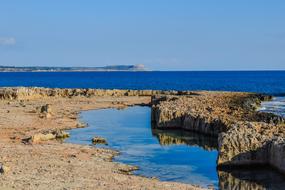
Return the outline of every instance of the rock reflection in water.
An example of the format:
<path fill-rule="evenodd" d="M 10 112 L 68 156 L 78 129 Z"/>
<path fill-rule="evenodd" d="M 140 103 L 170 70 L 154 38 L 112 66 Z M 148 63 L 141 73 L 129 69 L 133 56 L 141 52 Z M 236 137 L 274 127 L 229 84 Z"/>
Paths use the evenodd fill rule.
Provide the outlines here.
<path fill-rule="evenodd" d="M 195 184 L 205 187 L 211 184 L 214 188 L 223 190 L 266 189 L 281 189 L 285 187 L 284 180 L 279 174 L 269 169 L 259 170 L 253 169 L 245 171 L 244 170 L 216 171 L 217 147 L 217 138 L 206 136 L 202 134 L 180 130 L 155 130 L 151 128 L 151 109 L 147 107 L 134 106 L 123 110 L 112 109 L 92 110 L 80 113 L 82 121 L 89 124 L 87 128 L 71 129 L 69 138 L 64 141 L 67 142 L 81 144 L 92 144 L 91 140 L 95 135 L 105 138 L 108 142 L 108 146 L 104 145 L 96 145 L 118 150 L 121 154 L 115 158 L 115 161 L 137 166 L 139 170 L 133 172 L 136 174 L 151 177 L 156 177 L 163 181 L 172 181 Z"/>
<path fill-rule="evenodd" d="M 219 189 L 222 190 L 269 190 L 277 190 L 285 188 L 285 179 L 282 175 L 270 168 L 262 165 L 262 169 L 254 167 L 250 168 L 235 169 L 225 170 L 218 170 L 219 184 Z M 152 134 L 158 139 L 160 144 L 164 146 L 175 145 L 180 145 L 197 146 L 205 150 L 209 151 L 213 150 L 217 150 L 218 146 L 217 142 L 217 138 L 212 137 L 193 132 L 186 131 L 182 130 L 163 130 L 153 129 Z"/>
<path fill-rule="evenodd" d="M 232 190 L 230 189 L 239 190 L 280 190 L 285 188 L 285 180 L 284 176 L 277 172 L 272 170 L 273 169 L 269 168 L 265 167 L 263 169 L 251 168 L 237 169 L 233 169 L 226 171 L 218 171 L 219 181 L 219 186 L 221 190 Z"/>
<path fill-rule="evenodd" d="M 190 146 L 197 146 L 204 149 L 208 151 L 213 150 L 217 150 L 218 145 L 217 138 L 200 134 L 198 133 L 181 130 L 166 130 L 152 129 L 152 134 L 158 138 L 160 144 L 165 146 L 167 145 L 171 145 L 175 144 L 180 145 L 182 144 Z"/>

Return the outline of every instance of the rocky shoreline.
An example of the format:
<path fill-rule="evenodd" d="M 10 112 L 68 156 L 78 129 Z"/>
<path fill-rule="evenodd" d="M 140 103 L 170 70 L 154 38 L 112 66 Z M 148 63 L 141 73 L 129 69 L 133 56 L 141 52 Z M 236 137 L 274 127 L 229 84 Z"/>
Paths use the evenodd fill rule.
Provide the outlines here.
<path fill-rule="evenodd" d="M 153 102 L 157 102 L 152 107 L 152 119 L 155 128 L 164 129 L 180 128 L 213 136 L 218 139 L 218 157 L 217 164 L 219 168 L 223 168 L 250 165 L 269 165 L 277 169 L 285 175 L 285 126 L 283 118 L 269 113 L 260 113 L 256 109 L 262 101 L 271 100 L 270 96 L 248 93 L 212 92 L 197 92 L 197 95 L 183 96 L 159 96 L 153 97 Z"/>
<path fill-rule="evenodd" d="M 134 90 L 70 89 L 30 88 L 20 87 L 18 88 L 0 88 L 0 147 L 2 151 L 0 155 L 1 173 L 0 187 L 16 189 L 47 189 L 51 186 L 58 187 L 57 189 L 78 189 L 90 189 L 94 188 L 105 189 L 123 189 L 127 187 L 131 189 L 201 189 L 197 187 L 178 183 L 162 182 L 154 179 L 150 179 L 129 175 L 125 176 L 133 167 L 111 162 L 110 161 L 117 152 L 83 146 L 64 144 L 57 140 L 67 136 L 63 130 L 85 126 L 78 121 L 78 113 L 83 110 L 107 108 L 121 108 L 134 105 L 152 105 L 152 116 L 153 128 L 161 130 L 179 128 L 206 134 L 217 139 L 219 155 L 217 162 L 219 167 L 229 167 L 260 164 L 272 166 L 285 173 L 285 166 L 284 119 L 272 114 L 256 112 L 256 109 L 262 101 L 270 100 L 270 96 L 249 93 L 227 92 L 202 92 L 180 91 Z M 178 140 L 172 138 L 166 131 L 165 135 L 157 134 L 162 144 L 170 144 Z M 189 141 L 182 136 L 178 143 L 186 144 L 190 143 L 199 144 L 199 141 L 207 141 L 202 138 L 197 142 Z M 215 142 L 210 141 L 204 149 L 211 149 L 216 147 Z M 42 172 L 42 175 L 35 175 L 35 171 Z M 62 180 L 56 180 L 54 176 L 58 177 Z M 37 159 L 37 163 L 30 160 Z"/>
<path fill-rule="evenodd" d="M 112 162 L 112 158 L 118 154 L 116 151 L 72 144 L 62 143 L 62 138 L 67 136 L 64 130 L 76 128 L 85 127 L 85 125 L 78 120 L 78 115 L 80 111 L 87 110 L 109 108 L 122 108 L 134 105 L 148 105 L 151 101 L 151 96 L 154 92 L 148 91 L 77 89 L 22 88 L 0 88 L 0 147 L 1 151 L 0 156 L 0 189 L 80 189 L 162 189 L 183 189 L 188 190 L 203 189 L 196 186 L 172 182 L 162 182 L 154 178 L 147 178 L 133 175 L 129 175 L 136 167 L 126 165 L 120 163 Z"/>
<path fill-rule="evenodd" d="M 110 90 L 100 89 L 72 89 L 50 88 L 44 88 L 32 87 L 28 88 L 24 87 L 18 87 L 14 88 L 0 88 L 0 100 L 30 99 L 48 97 L 59 97 L 63 98 L 80 97 L 99 97 L 110 96 L 114 97 L 131 96 L 143 96 L 166 95 L 190 95 L 194 93 L 190 91 L 173 91 L 151 90 L 124 90 L 114 89 Z"/>

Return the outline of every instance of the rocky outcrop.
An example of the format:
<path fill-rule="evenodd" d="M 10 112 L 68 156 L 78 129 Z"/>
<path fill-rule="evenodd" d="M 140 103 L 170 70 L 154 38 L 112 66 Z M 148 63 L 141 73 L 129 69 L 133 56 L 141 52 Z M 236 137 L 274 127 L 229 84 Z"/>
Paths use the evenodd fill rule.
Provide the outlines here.
<path fill-rule="evenodd" d="M 215 113 L 210 102 L 204 102 L 209 101 L 217 96 L 216 94 L 208 94 L 202 93 L 190 96 L 184 96 L 180 97 L 176 96 L 165 97 L 157 96 L 153 97 L 152 102 L 157 102 L 152 107 L 152 121 L 157 128 L 182 128 L 186 130 L 197 131 L 195 132 L 203 133 L 208 135 L 217 136 L 220 132 L 225 131 L 227 126 L 226 123 L 229 119 L 223 120 L 221 119 L 219 113 Z M 215 111 L 218 112 L 221 110 L 220 108 Z M 222 98 L 223 94 L 219 97 Z"/>
<path fill-rule="evenodd" d="M 270 165 L 277 169 L 283 173 L 285 173 L 285 146 L 284 125 L 277 126 L 272 124 L 260 123 L 250 123 L 244 123 L 234 126 L 228 131 L 219 135 L 219 155 L 218 164 L 222 167 L 227 167 L 243 165 L 250 165 L 257 164 Z"/>
<path fill-rule="evenodd" d="M 32 88 L 24 87 L 19 87 L 15 88 L 0 88 L 0 99 L 5 99 L 9 100 L 16 99 L 29 99 L 47 97 L 69 97 L 82 96 L 86 97 L 99 96 L 135 96 L 151 96 L 160 94 L 165 95 L 185 95 L 192 94 L 192 92 L 188 91 L 172 91 L 150 90 L 119 90 L 115 89 L 111 90 L 97 89 L 71 89 L 49 88 L 42 88 L 30 87 Z"/>
<path fill-rule="evenodd" d="M 154 128 L 164 129 L 181 128 L 187 130 L 203 133 L 218 138 L 218 150 L 219 154 L 217 163 L 220 168 L 227 167 L 231 167 L 245 165 L 256 165 L 261 164 L 266 165 L 270 165 L 285 173 L 285 128 L 284 119 L 278 116 L 271 114 L 257 112 L 256 109 L 261 101 L 270 99 L 272 97 L 249 93 L 204 92 L 201 92 L 194 95 L 178 97 L 179 96 L 157 97 L 152 98 L 155 103 L 152 107 L 152 120 Z"/>
<path fill-rule="evenodd" d="M 270 164 L 271 165 L 276 168 L 280 171 L 284 173 L 285 173 L 285 161 L 284 163 L 285 157 L 285 141 L 283 136 L 283 138 L 279 137 L 275 138 L 269 142 L 267 146 L 268 146 L 268 161 Z"/>
<path fill-rule="evenodd" d="M 244 123 L 240 124 L 233 125 L 231 129 L 226 132 L 220 133 L 218 142 L 219 146 L 219 154 L 218 165 L 227 166 L 240 165 L 263 164 L 267 164 L 268 160 L 268 152 L 267 141 L 271 138 L 268 136 L 262 135 L 258 133 L 255 127 L 252 123 Z"/>
<path fill-rule="evenodd" d="M 156 128 L 166 128 L 170 129 L 177 128 L 182 128 L 186 130 L 189 130 L 197 132 L 204 133 L 208 135 L 217 136 L 223 129 L 225 127 L 223 123 L 217 118 L 211 118 L 211 119 L 198 115 L 184 112 L 178 109 L 180 108 L 178 107 L 167 109 L 162 109 L 159 107 L 153 107 L 152 110 L 152 120 L 155 124 Z"/>

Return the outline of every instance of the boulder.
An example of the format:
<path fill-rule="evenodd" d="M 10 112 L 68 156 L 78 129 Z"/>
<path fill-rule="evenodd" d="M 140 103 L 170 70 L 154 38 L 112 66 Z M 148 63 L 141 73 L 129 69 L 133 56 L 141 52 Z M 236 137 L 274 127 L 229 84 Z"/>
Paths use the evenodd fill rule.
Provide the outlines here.
<path fill-rule="evenodd" d="M 56 139 L 56 135 L 51 133 L 44 134 L 40 133 L 39 133 L 37 134 L 36 134 L 31 137 L 31 141 L 32 143 L 36 143 L 38 142 L 52 140 Z"/>
<path fill-rule="evenodd" d="M 60 139 L 69 137 L 69 134 L 66 132 L 62 130 L 54 130 L 52 131 L 48 131 L 41 133 L 34 134 L 33 136 L 26 138 L 22 140 L 25 143 L 37 143 L 43 141 L 53 140 L 56 139 Z"/>

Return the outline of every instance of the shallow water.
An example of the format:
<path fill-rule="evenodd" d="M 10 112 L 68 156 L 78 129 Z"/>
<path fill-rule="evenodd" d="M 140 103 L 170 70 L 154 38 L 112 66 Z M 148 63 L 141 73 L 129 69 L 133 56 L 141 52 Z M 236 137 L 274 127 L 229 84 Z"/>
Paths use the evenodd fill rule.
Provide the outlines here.
<path fill-rule="evenodd" d="M 91 140 L 93 136 L 100 136 L 106 138 L 109 146 L 101 145 L 99 146 L 119 150 L 121 154 L 115 158 L 115 161 L 122 162 L 128 164 L 139 166 L 139 170 L 135 171 L 134 174 L 143 175 L 149 177 L 156 177 L 164 181 L 174 181 L 200 185 L 206 188 L 209 184 L 217 189 L 236 189 L 238 190 L 247 189 L 279 189 L 285 186 L 285 181 L 283 177 L 273 170 L 264 168 L 259 170 L 253 169 L 246 170 L 220 171 L 216 171 L 217 147 L 217 139 L 195 133 L 178 130 L 165 131 L 155 130 L 151 130 L 151 111 L 149 107 L 134 106 L 123 110 L 111 109 L 106 109 L 86 111 L 81 113 L 81 120 L 89 124 L 87 128 L 74 129 L 70 131 L 71 137 L 65 141 L 71 143 L 92 145 Z"/>
<path fill-rule="evenodd" d="M 189 133 L 183 135 L 178 131 L 171 131 L 167 133 L 163 133 L 159 131 L 151 131 L 151 111 L 149 107 L 143 107 L 135 106 L 123 110 L 111 109 L 105 109 L 81 112 L 81 120 L 88 123 L 90 127 L 79 129 L 70 130 L 71 137 L 66 142 L 82 144 L 91 144 L 92 137 L 97 135 L 106 138 L 108 142 L 108 147 L 119 150 L 121 154 L 114 159 L 117 161 L 137 166 L 141 168 L 133 173 L 146 176 L 153 176 L 157 177 L 161 180 L 170 181 L 178 181 L 188 183 L 203 184 L 201 185 L 209 184 L 218 185 L 218 178 L 216 170 L 216 164 L 217 152 L 215 149 L 216 145 L 214 140 L 206 142 L 207 138 L 202 139 L 201 136 Z"/>

